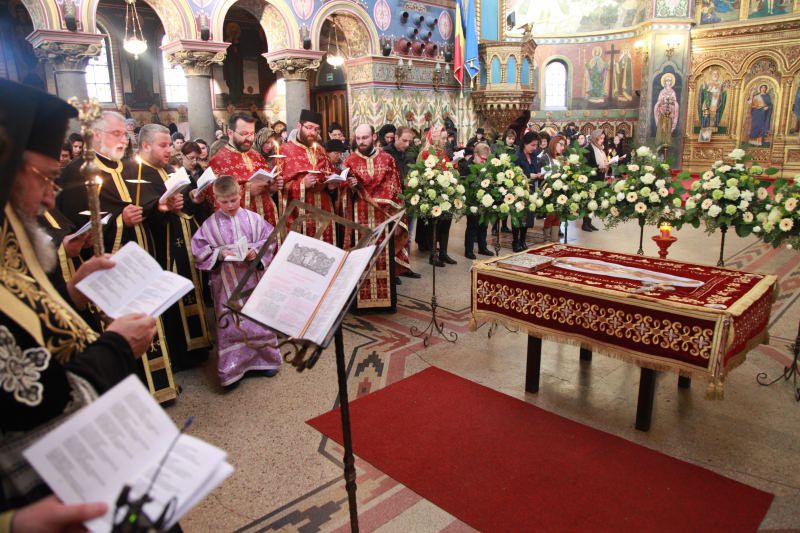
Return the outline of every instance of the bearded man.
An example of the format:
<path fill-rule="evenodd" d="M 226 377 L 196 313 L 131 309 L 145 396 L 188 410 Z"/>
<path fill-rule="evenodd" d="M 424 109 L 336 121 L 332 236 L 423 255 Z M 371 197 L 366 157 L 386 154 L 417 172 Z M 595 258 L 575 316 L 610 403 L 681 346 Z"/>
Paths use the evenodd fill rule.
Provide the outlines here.
<path fill-rule="evenodd" d="M 84 309 L 88 302 L 75 285 L 92 272 L 115 265 L 107 256 L 89 259 L 79 268 L 67 285 L 59 275 L 47 275 L 57 262 L 55 247 L 37 222 L 37 216 L 54 207 L 59 169 L 58 156 L 69 118 L 78 115 L 74 108 L 56 97 L 7 80 L 0 80 L 0 384 L 0 493 L 0 512 L 26 505 L 51 492 L 22 456 L 22 451 L 56 426 L 69 415 L 132 373 L 136 357 L 143 353 L 155 331 L 155 320 L 144 314 L 127 315 L 114 320 L 100 336 L 85 321 L 76 309 Z"/>
<path fill-rule="evenodd" d="M 321 114 L 307 110 L 302 110 L 297 125 L 297 138 L 282 145 L 282 154 L 286 156 L 282 171 L 285 181 L 285 192 L 287 203 L 296 199 L 332 213 L 345 213 L 347 200 L 346 186 L 340 187 L 334 183 L 325 184 L 326 177 L 334 171 L 325 151 L 317 141 L 322 121 Z M 316 223 L 312 220 L 304 220 L 302 224 L 302 233 L 312 236 L 316 236 Z M 333 224 L 325 230 L 322 239 L 328 243 L 335 244 Z M 287 221 L 290 225 L 295 217 Z M 338 203 L 338 208 L 333 207 Z"/>
<path fill-rule="evenodd" d="M 345 161 L 344 166 L 350 169 L 348 184 L 357 194 L 353 211 L 355 222 L 373 228 L 404 207 L 400 196 L 402 187 L 398 170 L 394 158 L 389 154 L 375 147 L 376 136 L 372 126 L 364 124 L 356 127 L 355 134 L 357 149 Z M 395 276 L 404 270 L 409 269 L 407 248 L 408 230 L 405 223 L 401 222 L 394 234 L 394 239 L 385 248 L 359 292 L 357 300 L 357 309 L 392 311 L 396 310 L 396 289 Z"/>
<path fill-rule="evenodd" d="M 164 270 L 174 272 L 193 281 L 194 288 L 159 317 L 163 323 L 166 343 L 163 350 L 176 370 L 193 367 L 207 359 L 210 340 L 205 314 L 205 307 L 200 276 L 195 266 L 189 245 L 193 234 L 199 227 L 192 217 L 192 209 L 196 206 L 179 192 L 161 202 L 160 197 L 166 192 L 165 183 L 173 169 L 167 165 L 171 157 L 170 136 L 168 128 L 158 124 L 147 124 L 141 128 L 138 139 L 141 173 L 138 165 L 132 162 L 126 165 L 123 175 L 127 181 L 136 179 L 139 174 L 146 183 L 142 185 L 140 202 L 145 216 L 144 225 L 152 236 L 154 256 Z"/>
<path fill-rule="evenodd" d="M 258 169 L 269 170 L 269 165 L 262 155 L 253 148 L 255 133 L 255 118 L 243 112 L 236 112 L 230 115 L 228 124 L 230 137 L 229 142 L 213 156 L 209 162 L 212 169 L 217 176 L 226 175 L 232 175 L 240 185 L 241 193 L 241 206 L 258 213 L 267 221 L 275 227 L 280 214 L 278 207 L 273 199 L 272 194 L 283 190 L 284 182 L 281 176 L 268 183 L 261 181 L 250 182 L 249 179 Z M 205 192 L 211 206 L 215 207 L 212 188 L 208 187 Z"/>

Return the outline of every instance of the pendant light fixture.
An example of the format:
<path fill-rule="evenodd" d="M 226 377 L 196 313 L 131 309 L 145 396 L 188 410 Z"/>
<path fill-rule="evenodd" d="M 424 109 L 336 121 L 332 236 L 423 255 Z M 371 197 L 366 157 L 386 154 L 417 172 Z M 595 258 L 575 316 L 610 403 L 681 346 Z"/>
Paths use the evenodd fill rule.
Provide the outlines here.
<path fill-rule="evenodd" d="M 339 67 L 343 65 L 345 60 L 341 53 L 339 46 L 338 41 L 337 25 L 335 21 L 332 16 L 331 23 L 333 27 L 333 31 L 336 53 L 337 54 L 331 54 L 330 37 L 329 33 L 328 52 L 326 60 L 328 64 L 335 68 Z"/>
<path fill-rule="evenodd" d="M 125 37 L 123 43 L 123 48 L 129 53 L 133 55 L 138 61 L 138 56 L 144 53 L 147 49 L 148 45 L 144 39 L 138 14 L 135 4 L 135 0 L 126 0 Z"/>

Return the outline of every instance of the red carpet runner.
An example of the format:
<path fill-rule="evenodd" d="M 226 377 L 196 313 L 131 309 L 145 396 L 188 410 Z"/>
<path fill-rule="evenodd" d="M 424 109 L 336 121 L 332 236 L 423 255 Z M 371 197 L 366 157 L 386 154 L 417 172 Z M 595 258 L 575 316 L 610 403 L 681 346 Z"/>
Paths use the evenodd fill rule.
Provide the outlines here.
<path fill-rule="evenodd" d="M 397 383 L 351 402 L 352 435 L 356 454 L 407 487 L 478 530 L 508 532 L 531 531 L 661 531 L 665 532 L 688 531 L 721 532 L 756 531 L 774 496 L 703 469 L 564 418 L 436 368 L 429 368 Z M 337 409 L 307 422 L 341 444 L 340 415 Z"/>

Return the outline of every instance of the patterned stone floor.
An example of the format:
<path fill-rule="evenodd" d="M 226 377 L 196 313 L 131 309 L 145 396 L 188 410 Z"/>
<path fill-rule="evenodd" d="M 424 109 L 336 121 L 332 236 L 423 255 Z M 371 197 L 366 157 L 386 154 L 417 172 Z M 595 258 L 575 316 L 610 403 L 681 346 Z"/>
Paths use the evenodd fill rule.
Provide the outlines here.
<path fill-rule="evenodd" d="M 349 397 L 356 398 L 434 365 L 540 407 L 776 494 L 761 531 L 800 530 L 800 405 L 794 401 L 790 384 L 783 382 L 769 388 L 758 386 L 755 377 L 760 371 L 776 377 L 788 363 L 800 313 L 800 252 L 783 249 L 774 250 L 751 239 L 728 238 L 726 266 L 751 271 L 776 273 L 780 279 L 780 293 L 772 308 L 771 343 L 751 352 L 747 361 L 728 376 L 724 401 L 706 401 L 702 384 L 678 391 L 675 375 L 659 375 L 651 432 L 643 433 L 633 429 L 639 373 L 634 365 L 597 355 L 590 364 L 579 362 L 577 348 L 544 342 L 540 393 L 524 393 L 525 337 L 500 328 L 489 338 L 487 324 L 474 332 L 469 331 L 469 261 L 463 257 L 463 221 L 451 228 L 451 254 L 460 264 L 437 271 L 437 295 L 444 324 L 459 337 L 454 346 L 435 337 L 429 347 L 408 333 L 411 326 L 424 327 L 430 316 L 431 269 L 423 255 L 412 251 L 415 269 L 424 275 L 419 281 L 403 278 L 397 314 L 347 317 L 345 333 Z M 227 450 L 236 473 L 181 521 L 185 531 L 349 531 L 347 499 L 341 472 L 342 449 L 303 422 L 334 407 L 338 403 L 333 349 L 326 351 L 314 369 L 300 373 L 285 367 L 276 378 L 248 378 L 236 389 L 223 393 L 218 384 L 212 364 L 176 376 L 185 393 L 167 410 L 176 421 L 195 415 L 194 434 Z M 356 457 L 359 518 L 361 531 L 402 532 L 459 532 L 473 529 Z M 679 231 L 670 258 L 715 265 L 720 239 L 690 228 Z M 568 241 L 583 245 L 634 253 L 638 244 L 638 228 L 628 224 L 609 231 L 586 233 L 571 225 Z M 542 242 L 541 230 L 530 230 L 528 243 Z M 647 235 L 644 253 L 655 256 L 657 249 Z M 508 249 L 507 235 L 500 240 Z"/>

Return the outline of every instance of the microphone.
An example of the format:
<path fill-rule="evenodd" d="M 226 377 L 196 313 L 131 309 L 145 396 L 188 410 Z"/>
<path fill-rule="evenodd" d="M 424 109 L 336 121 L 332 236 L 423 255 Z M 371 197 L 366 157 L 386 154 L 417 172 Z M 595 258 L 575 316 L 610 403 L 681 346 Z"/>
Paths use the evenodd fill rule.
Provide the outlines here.
<path fill-rule="evenodd" d="M 190 416 L 172 441 L 162 457 L 155 471 L 145 492 L 138 499 L 130 500 L 129 498 L 132 486 L 124 485 L 117 500 L 114 514 L 115 520 L 120 510 L 127 506 L 127 511 L 121 515 L 119 520 L 114 521 L 112 533 L 150 533 L 154 531 L 158 532 L 162 531 L 172 515 L 177 498 L 173 496 L 167 503 L 160 515 L 154 520 L 147 515 L 142 508 L 153 500 L 149 495 L 166 461 L 179 439 L 193 423 L 193 417 Z"/>

